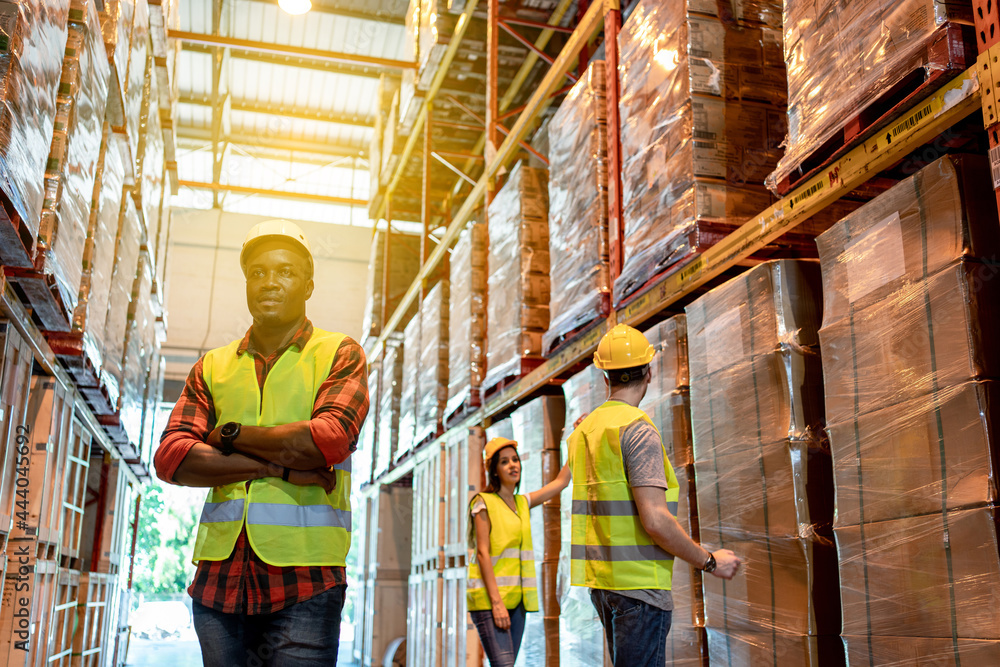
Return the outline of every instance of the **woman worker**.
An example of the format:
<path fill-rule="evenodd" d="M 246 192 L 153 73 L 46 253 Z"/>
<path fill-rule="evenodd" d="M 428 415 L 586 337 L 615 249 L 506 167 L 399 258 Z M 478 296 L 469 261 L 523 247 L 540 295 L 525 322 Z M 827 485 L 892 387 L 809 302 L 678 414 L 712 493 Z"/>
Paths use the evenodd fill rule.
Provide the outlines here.
<path fill-rule="evenodd" d="M 470 507 L 470 545 L 474 535 L 476 554 L 475 559 L 470 559 L 467 588 L 467 604 L 491 667 L 512 667 L 518 654 L 525 625 L 525 612 L 538 611 L 538 599 L 529 510 L 555 496 L 567 486 L 571 478 L 565 466 L 557 478 L 537 491 L 523 495 L 516 495 L 519 486 L 521 468 L 516 442 L 506 438 L 493 438 L 485 445 L 484 456 L 488 483 L 485 489 L 473 498 Z"/>

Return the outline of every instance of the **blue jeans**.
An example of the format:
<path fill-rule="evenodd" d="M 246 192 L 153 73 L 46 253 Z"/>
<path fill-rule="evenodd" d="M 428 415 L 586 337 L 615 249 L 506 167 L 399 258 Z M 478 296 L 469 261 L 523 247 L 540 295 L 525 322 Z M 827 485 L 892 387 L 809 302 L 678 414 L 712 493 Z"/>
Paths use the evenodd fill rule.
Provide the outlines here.
<path fill-rule="evenodd" d="M 523 604 L 519 604 L 516 608 L 508 611 L 510 619 L 510 630 L 500 630 L 495 624 L 492 611 L 470 611 L 470 615 L 477 629 L 486 655 L 489 660 L 490 667 L 513 667 L 520 648 L 521 641 L 524 633 L 526 612 Z"/>
<path fill-rule="evenodd" d="M 205 667 L 259 667 L 336 666 L 338 652 L 341 617 L 345 599 L 346 585 L 333 588 L 305 601 L 292 605 L 272 614 L 254 615 L 222 613 L 193 601 L 192 605 L 194 625 L 198 636 Z"/>
<path fill-rule="evenodd" d="M 664 667 L 666 663 L 666 639 L 670 628 L 672 612 L 660 609 L 610 590 L 591 589 L 591 598 L 605 630 L 608 647 L 612 662 L 617 667 Z"/>

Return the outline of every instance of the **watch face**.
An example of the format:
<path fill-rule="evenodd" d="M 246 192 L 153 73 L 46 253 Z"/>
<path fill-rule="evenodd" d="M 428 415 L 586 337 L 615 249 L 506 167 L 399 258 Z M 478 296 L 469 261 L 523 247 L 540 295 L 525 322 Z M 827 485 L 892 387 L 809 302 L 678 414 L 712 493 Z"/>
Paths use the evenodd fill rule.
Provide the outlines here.
<path fill-rule="evenodd" d="M 240 428 L 239 424 L 235 422 L 227 422 L 222 428 L 220 432 L 220 436 L 224 438 L 232 438 L 237 436 L 239 432 Z"/>

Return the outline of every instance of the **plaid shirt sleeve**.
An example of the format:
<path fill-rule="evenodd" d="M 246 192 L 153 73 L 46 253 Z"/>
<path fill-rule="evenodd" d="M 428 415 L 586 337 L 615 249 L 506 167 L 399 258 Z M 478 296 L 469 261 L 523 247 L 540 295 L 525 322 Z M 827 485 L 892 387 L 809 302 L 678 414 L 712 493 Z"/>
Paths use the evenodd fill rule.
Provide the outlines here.
<path fill-rule="evenodd" d="M 328 465 L 340 464 L 356 449 L 359 432 L 369 411 L 369 396 L 367 382 L 367 364 L 364 352 L 360 344 L 346 336 L 338 349 L 330 374 L 320 388 L 315 401 L 310 426 L 313 441 L 325 458 Z"/>
<path fill-rule="evenodd" d="M 190 450 L 195 444 L 205 442 L 208 436 L 216 426 L 216 416 L 213 399 L 204 380 L 202 370 L 203 362 L 200 358 L 190 371 L 184 388 L 172 411 L 168 424 L 161 436 L 160 443 L 154 457 L 154 464 L 158 477 L 165 482 L 172 483 L 175 472 Z"/>

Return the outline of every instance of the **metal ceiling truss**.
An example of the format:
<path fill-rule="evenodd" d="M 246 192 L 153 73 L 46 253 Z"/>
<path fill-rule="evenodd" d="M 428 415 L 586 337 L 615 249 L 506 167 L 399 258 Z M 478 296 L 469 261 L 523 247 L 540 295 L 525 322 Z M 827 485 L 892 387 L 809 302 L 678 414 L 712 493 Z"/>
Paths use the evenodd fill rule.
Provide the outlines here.
<path fill-rule="evenodd" d="M 356 127 L 373 128 L 374 120 L 369 117 L 360 117 L 356 115 L 331 113 L 320 110 L 277 103 L 271 103 L 246 99 L 230 99 L 230 108 L 234 111 L 239 111 L 271 115 L 304 120 L 318 121 Z M 181 94 L 178 103 L 202 106 L 212 106 L 212 97 L 186 94 Z"/>
<path fill-rule="evenodd" d="M 225 143 L 246 148 L 248 153 L 252 153 L 252 149 L 266 149 L 312 156 L 366 158 L 367 151 L 354 147 L 311 141 L 303 141 L 257 135 L 251 135 L 231 132 L 224 135 L 222 139 Z M 177 137 L 180 142 L 193 141 L 199 141 L 209 143 L 213 140 L 211 131 L 203 127 L 187 126 L 179 126 L 177 130 Z"/>
<path fill-rule="evenodd" d="M 401 15 L 395 15 L 384 12 L 374 12 L 341 6 L 337 3 L 326 4 L 319 2 L 314 2 L 310 10 L 310 14 L 321 14 L 335 17 L 350 18 L 402 26 L 405 25 L 405 17 Z M 273 5 L 275 0 L 248 0 L 246 1 Z"/>

